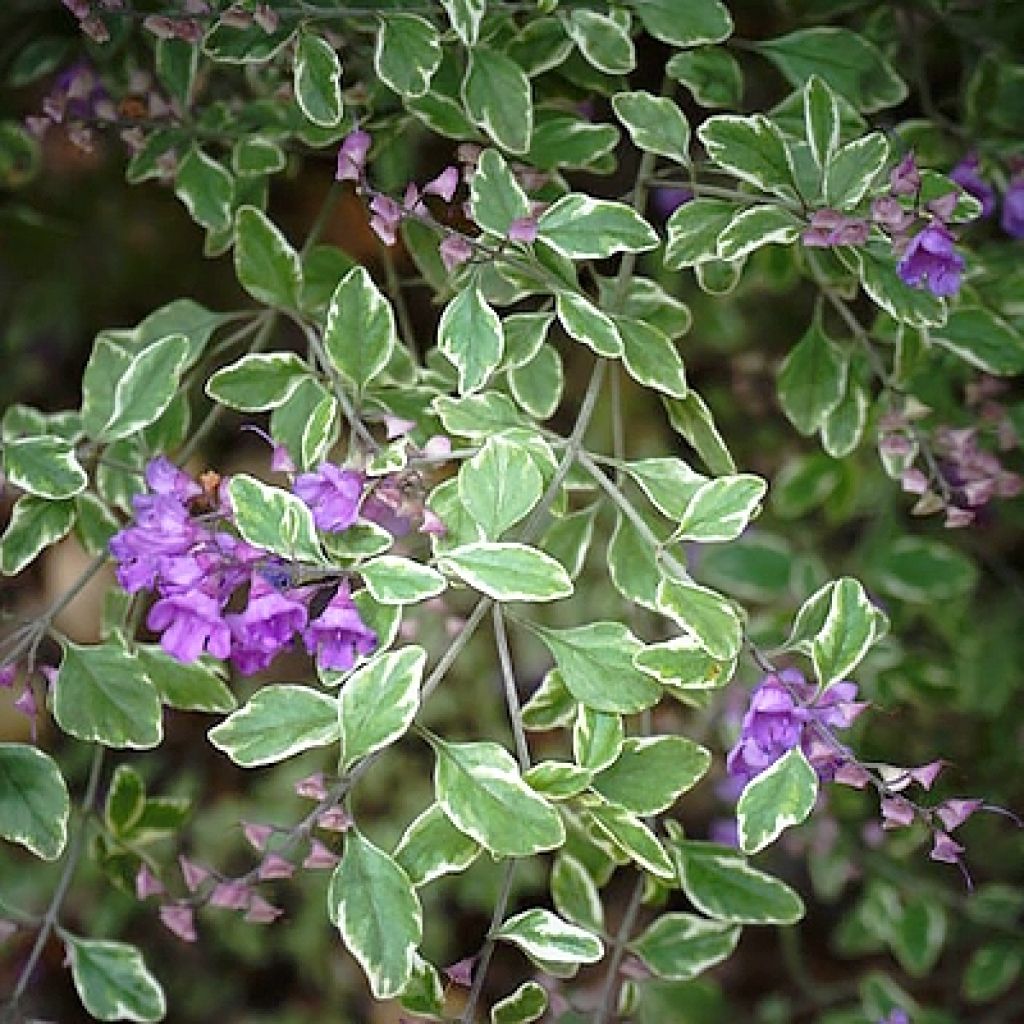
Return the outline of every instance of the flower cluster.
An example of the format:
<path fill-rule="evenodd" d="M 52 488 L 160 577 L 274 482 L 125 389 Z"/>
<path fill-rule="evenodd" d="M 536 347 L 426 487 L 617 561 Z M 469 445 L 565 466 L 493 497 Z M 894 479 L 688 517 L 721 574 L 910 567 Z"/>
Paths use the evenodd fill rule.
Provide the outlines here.
<path fill-rule="evenodd" d="M 825 739 L 822 729 L 848 728 L 865 707 L 865 703 L 856 701 L 857 685 L 849 681 L 837 682 L 818 695 L 816 686 L 795 669 L 784 669 L 764 676 L 752 693 L 739 738 L 727 758 L 728 773 L 745 784 L 763 772 L 793 748 L 800 747 L 822 780 L 832 780 L 846 758 L 836 746 Z"/>
<path fill-rule="evenodd" d="M 330 598 L 317 615 L 312 612 L 312 599 L 326 589 L 322 585 L 292 586 L 295 566 L 244 541 L 229 529 L 233 514 L 218 480 L 206 478 L 202 487 L 162 456 L 148 464 L 145 475 L 148 492 L 134 498 L 135 523 L 114 535 L 109 546 L 117 562 L 117 580 L 130 594 L 149 589 L 159 595 L 146 620 L 149 628 L 161 634 L 161 644 L 170 655 L 189 663 L 205 652 L 219 659 L 229 659 L 242 674 L 251 674 L 263 670 L 298 637 L 323 668 L 345 670 L 376 646 L 376 634 L 362 623 L 345 579 L 329 582 Z M 318 527 L 328 532 L 343 531 L 355 522 L 360 510 L 364 482 L 362 474 L 326 463 L 313 473 L 299 475 L 294 482 L 295 493 L 309 504 Z M 228 604 L 245 594 L 243 611 L 227 612 Z"/>
<path fill-rule="evenodd" d="M 997 202 L 997 194 L 993 185 L 982 176 L 980 160 L 976 153 L 970 151 L 950 172 L 949 177 L 956 182 L 967 192 L 979 200 L 982 206 L 981 216 L 986 219 L 995 213 Z M 1000 225 L 1007 234 L 1016 239 L 1024 238 L 1024 168 L 1017 166 L 1012 169 L 1009 182 L 1003 195 L 1000 217 Z"/>

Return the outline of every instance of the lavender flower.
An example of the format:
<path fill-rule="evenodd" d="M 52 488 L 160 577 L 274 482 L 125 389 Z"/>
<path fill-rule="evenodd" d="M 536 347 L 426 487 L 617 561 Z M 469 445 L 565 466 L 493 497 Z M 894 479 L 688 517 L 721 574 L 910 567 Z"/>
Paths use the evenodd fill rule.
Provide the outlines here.
<path fill-rule="evenodd" d="M 364 131 L 357 130 L 348 134 L 342 142 L 338 152 L 335 178 L 338 182 L 348 180 L 360 182 L 364 173 L 367 156 L 372 143 L 372 137 Z"/>
<path fill-rule="evenodd" d="M 1024 239 L 1024 173 L 1019 173 L 1012 178 L 1004 196 L 1000 221 L 1001 226 L 1006 233 L 1016 239 Z"/>
<path fill-rule="evenodd" d="M 920 174 L 917 168 L 913 152 L 909 152 L 890 173 L 890 190 L 893 195 L 914 195 L 919 191 L 921 182 Z"/>
<path fill-rule="evenodd" d="M 225 617 L 232 634 L 231 661 L 243 675 L 251 675 L 266 668 L 280 652 L 290 645 L 295 635 L 305 627 L 309 615 L 304 602 L 292 594 L 279 592 L 260 575 L 254 575 L 251 587 L 248 605 L 243 613 Z"/>
<path fill-rule="evenodd" d="M 357 518 L 360 500 L 362 496 L 363 476 L 354 470 L 344 470 L 331 463 L 323 463 L 316 472 L 298 475 L 294 484 L 294 492 L 313 512 L 314 520 L 318 528 L 327 532 L 341 532 L 353 524 Z"/>
<path fill-rule="evenodd" d="M 512 241 L 530 244 L 536 240 L 538 232 L 538 224 L 536 219 L 532 217 L 521 217 L 512 221 L 508 229 L 508 238 Z"/>
<path fill-rule="evenodd" d="M 982 206 L 981 217 L 989 217 L 995 210 L 995 189 L 979 175 L 980 162 L 977 154 L 972 152 L 966 155 L 949 173 L 949 178 L 958 184 L 968 193 L 978 199 Z"/>
<path fill-rule="evenodd" d="M 959 289 L 961 275 L 965 267 L 965 260 L 955 249 L 953 236 L 943 224 L 935 222 L 922 230 L 911 240 L 897 266 L 899 276 L 908 285 L 919 287 L 923 284 L 935 295 L 941 297 L 953 296 Z"/>
<path fill-rule="evenodd" d="M 394 199 L 381 194 L 374 196 L 370 203 L 370 208 L 373 214 L 370 221 L 370 227 L 385 245 L 390 246 L 395 245 L 397 238 L 397 233 L 403 214 L 402 208 Z"/>
<path fill-rule="evenodd" d="M 441 243 L 439 247 L 439 255 L 446 269 L 450 273 L 461 264 L 466 262 L 472 257 L 472 249 L 467 240 L 460 235 L 454 233 L 447 236 Z"/>
<path fill-rule="evenodd" d="M 676 209 L 695 198 L 690 189 L 669 187 L 660 187 L 654 189 L 651 194 L 651 206 L 659 218 L 667 220 Z"/>
<path fill-rule="evenodd" d="M 831 209 L 824 209 L 813 212 L 809 228 L 803 232 L 801 239 L 804 245 L 810 247 L 826 247 L 846 245 L 861 245 L 866 242 L 869 230 L 868 223 L 864 219 L 850 217 Z"/>
<path fill-rule="evenodd" d="M 154 604 L 147 618 L 148 628 L 161 633 L 161 646 L 173 657 L 182 662 L 194 662 L 205 649 L 216 658 L 226 659 L 231 654 L 231 631 L 222 616 L 219 602 L 201 591 L 195 590 L 163 598 Z"/>
<path fill-rule="evenodd" d="M 447 166 L 443 172 L 424 186 L 423 195 L 435 195 L 447 202 L 451 202 L 458 187 L 460 176 L 458 168 L 454 166 Z"/>
<path fill-rule="evenodd" d="M 368 655 L 377 645 L 377 634 L 363 623 L 349 593 L 347 585 L 342 584 L 319 617 L 311 622 L 303 632 L 303 638 L 308 652 L 315 655 L 320 666 L 325 669 L 344 671 L 352 667 L 358 655 Z"/>

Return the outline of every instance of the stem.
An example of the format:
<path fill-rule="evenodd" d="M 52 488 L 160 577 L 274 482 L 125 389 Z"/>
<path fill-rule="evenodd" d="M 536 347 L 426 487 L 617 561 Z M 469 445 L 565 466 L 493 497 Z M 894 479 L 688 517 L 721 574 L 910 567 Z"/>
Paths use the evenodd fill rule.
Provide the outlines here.
<path fill-rule="evenodd" d="M 59 913 L 83 851 L 87 822 L 97 793 L 105 749 L 97 744 L 94 751 L 81 808 L 82 818 L 67 848 L 65 863 L 30 954 L 21 971 L 12 994 L 1 1019 L 5 1024 L 14 1020 L 17 1007 L 24 994 L 51 934 L 56 926 Z"/>
<path fill-rule="evenodd" d="M 495 604 L 492 613 L 498 657 L 505 687 L 505 691 L 511 725 L 517 749 L 521 769 L 524 773 L 529 769 L 531 762 L 527 741 L 524 729 L 513 666 L 509 646 L 508 637 L 500 604 Z"/>
<path fill-rule="evenodd" d="M 625 947 L 632 932 L 641 903 L 645 886 L 645 877 L 641 874 L 636 880 L 632 894 L 614 939 L 603 986 L 599 1005 L 593 1018 L 593 1024 L 606 1024 L 613 1012 L 613 1003 L 618 992 L 619 972 L 625 952 Z"/>

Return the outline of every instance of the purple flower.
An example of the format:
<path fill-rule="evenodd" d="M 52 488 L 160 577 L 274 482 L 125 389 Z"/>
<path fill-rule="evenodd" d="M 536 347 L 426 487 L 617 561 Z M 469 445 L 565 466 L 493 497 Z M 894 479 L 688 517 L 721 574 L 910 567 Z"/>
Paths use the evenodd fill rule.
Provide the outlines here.
<path fill-rule="evenodd" d="M 909 152 L 890 173 L 890 190 L 893 195 L 914 195 L 919 191 L 921 182 L 920 175 L 917 168 L 913 152 Z"/>
<path fill-rule="evenodd" d="M 901 232 L 911 225 L 914 218 L 912 214 L 904 209 L 899 200 L 890 196 L 885 196 L 874 199 L 871 209 L 872 218 L 875 222 L 891 232 Z"/>
<path fill-rule="evenodd" d="M 243 675 L 250 675 L 265 669 L 282 650 L 290 645 L 296 634 L 304 628 L 309 618 L 305 603 L 286 593 L 280 593 L 260 575 L 253 575 L 248 604 L 244 612 L 224 617 L 232 633 L 231 661 Z"/>
<path fill-rule="evenodd" d="M 831 780 L 847 758 L 816 733 L 815 724 L 832 728 L 847 728 L 866 705 L 854 701 L 858 687 L 852 682 L 835 683 L 815 701 L 815 687 L 796 669 L 785 669 L 778 673 L 765 676 L 751 695 L 750 703 L 742 724 L 740 737 L 726 759 L 728 772 L 746 783 L 753 779 L 794 747 L 800 746 L 820 776 Z"/>
<path fill-rule="evenodd" d="M 450 203 L 459 184 L 460 176 L 458 168 L 454 166 L 447 166 L 443 172 L 424 186 L 422 193 L 435 195 Z"/>
<path fill-rule="evenodd" d="M 885 1017 L 879 1020 L 876 1024 L 911 1024 L 910 1019 L 906 1011 L 899 1009 L 894 1009 Z"/>
<path fill-rule="evenodd" d="M 359 182 L 362 178 L 368 153 L 372 143 L 372 137 L 364 131 L 357 130 L 348 134 L 342 142 L 338 153 L 335 180 L 340 181 L 349 180 Z"/>
<path fill-rule="evenodd" d="M 368 655 L 377 645 L 377 634 L 363 623 L 348 591 L 347 585 L 342 584 L 319 617 L 311 622 L 303 632 L 303 638 L 308 652 L 315 655 L 320 666 L 325 669 L 344 671 L 352 667 L 358 655 Z"/>
<path fill-rule="evenodd" d="M 193 590 L 163 598 L 153 605 L 147 618 L 147 626 L 156 632 L 162 632 L 161 645 L 170 655 L 182 662 L 194 662 L 205 649 L 216 658 L 227 659 L 231 650 L 231 635 L 229 627 L 222 617 L 219 601 L 200 591 Z"/>
<path fill-rule="evenodd" d="M 967 192 L 979 200 L 982 206 L 981 217 L 988 217 L 995 211 L 995 191 L 991 185 L 982 178 L 978 172 L 980 164 L 978 156 L 973 152 L 966 155 L 949 173 L 949 178 L 958 184 Z"/>
<path fill-rule="evenodd" d="M 9 689 L 13 687 L 13 683 L 17 672 L 17 667 L 15 663 L 10 663 L 0 668 L 0 689 Z"/>
<path fill-rule="evenodd" d="M 508 229 L 508 238 L 512 241 L 530 244 L 535 241 L 538 233 L 538 224 L 536 219 L 532 217 L 520 217 L 512 221 Z"/>
<path fill-rule="evenodd" d="M 654 189 L 651 194 L 651 204 L 654 211 L 661 219 L 667 219 L 678 208 L 694 198 L 692 191 L 684 188 L 660 187 Z"/>
<path fill-rule="evenodd" d="M 344 470 L 331 463 L 323 463 L 315 473 L 300 474 L 296 479 L 293 488 L 296 495 L 312 510 L 316 527 L 327 532 L 341 532 L 353 524 L 357 518 L 363 485 L 363 475 L 353 470 Z"/>
<path fill-rule="evenodd" d="M 955 841 L 946 833 L 937 829 L 934 835 L 933 848 L 929 855 L 931 859 L 947 863 L 960 864 L 960 856 L 964 851 L 964 847 Z"/>
<path fill-rule="evenodd" d="M 956 251 L 952 234 L 941 223 L 933 223 L 920 232 L 911 240 L 897 266 L 899 276 L 908 285 L 919 288 L 923 283 L 936 296 L 945 297 L 954 295 L 959 289 L 961 275 L 965 266 L 964 258 Z"/>
<path fill-rule="evenodd" d="M 450 273 L 457 267 L 472 258 L 472 249 L 467 240 L 460 235 L 454 233 L 447 236 L 441 243 L 439 247 L 439 255 L 446 269 Z"/>
<path fill-rule="evenodd" d="M 371 228 L 385 245 L 390 246 L 395 245 L 397 238 L 397 232 L 401 221 L 403 210 L 395 200 L 387 196 L 379 194 L 374 196 L 370 203 L 370 208 L 373 213 L 370 223 Z"/>
<path fill-rule="evenodd" d="M 1001 226 L 1006 233 L 1016 239 L 1024 238 L 1024 174 L 1017 174 L 1012 178 L 1004 196 L 1000 221 Z"/>
<path fill-rule="evenodd" d="M 803 232 L 801 239 L 806 247 L 827 247 L 845 245 L 862 245 L 867 239 L 869 228 L 867 223 L 864 219 L 848 217 L 837 211 L 829 209 L 816 210 L 812 216 L 809 228 Z"/>

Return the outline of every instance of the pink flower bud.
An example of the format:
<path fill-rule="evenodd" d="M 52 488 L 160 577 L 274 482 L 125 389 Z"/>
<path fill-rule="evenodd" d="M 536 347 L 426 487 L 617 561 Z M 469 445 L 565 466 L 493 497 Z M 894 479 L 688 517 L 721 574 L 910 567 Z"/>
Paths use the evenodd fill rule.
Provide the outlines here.
<path fill-rule="evenodd" d="M 424 456 L 431 458 L 443 458 L 450 455 L 452 448 L 451 442 L 449 438 L 443 435 L 435 435 L 429 438 L 422 449 Z"/>
<path fill-rule="evenodd" d="M 921 180 L 916 164 L 913 152 L 909 152 L 892 171 L 890 175 L 890 189 L 893 195 L 913 195 L 917 193 L 920 187 Z"/>
<path fill-rule="evenodd" d="M 310 851 L 303 863 L 304 868 L 312 870 L 331 869 L 338 863 L 339 858 L 320 841 L 315 838 L 311 840 Z"/>
<path fill-rule="evenodd" d="M 959 192 L 954 190 L 930 201 L 927 205 L 928 210 L 938 218 L 943 221 L 948 221 L 953 214 L 959 199 Z"/>
<path fill-rule="evenodd" d="M 0 689 L 9 689 L 13 687 L 13 683 L 17 672 L 17 666 L 13 662 L 0 668 Z"/>
<path fill-rule="evenodd" d="M 294 788 L 296 795 L 305 798 L 317 801 L 325 799 L 327 794 L 323 773 L 318 772 L 296 782 Z"/>
<path fill-rule="evenodd" d="M 252 14 L 253 19 L 265 33 L 269 35 L 275 32 L 279 25 L 279 15 L 267 4 L 261 4 Z"/>
<path fill-rule="evenodd" d="M 258 872 L 259 881 L 266 881 L 291 878 L 296 868 L 291 862 L 276 854 L 268 854 L 261 863 Z"/>
<path fill-rule="evenodd" d="M 159 917 L 164 926 L 184 942 L 193 943 L 197 939 L 194 922 L 194 914 L 192 908 L 185 903 L 178 904 L 164 904 L 159 911 Z"/>
<path fill-rule="evenodd" d="M 160 895 L 165 892 L 165 888 L 158 878 L 152 873 L 146 863 L 142 862 L 135 878 L 135 884 L 136 898 L 141 902 L 154 895 Z"/>
<path fill-rule="evenodd" d="M 353 818 L 343 807 L 333 807 L 323 812 L 317 819 L 317 826 L 323 829 L 342 833 L 348 831 L 354 823 Z"/>
<path fill-rule="evenodd" d="M 422 524 L 419 529 L 420 533 L 441 537 L 445 536 L 447 532 L 447 527 L 443 522 L 431 509 L 424 507 Z"/>
<path fill-rule="evenodd" d="M 194 893 L 205 880 L 210 877 L 210 872 L 205 868 L 188 859 L 183 855 L 179 855 L 178 859 L 184 881 L 186 886 L 190 892 Z"/>
<path fill-rule="evenodd" d="M 918 469 L 911 467 L 904 470 L 901 476 L 901 485 L 904 492 L 915 494 L 924 494 L 928 489 L 928 480 L 924 473 Z"/>
<path fill-rule="evenodd" d="M 944 523 L 945 528 L 950 529 L 964 528 L 969 526 L 975 521 L 975 513 L 969 509 L 965 509 L 954 506 L 950 506 L 946 511 L 946 515 Z"/>
<path fill-rule="evenodd" d="M 267 924 L 272 923 L 283 914 L 283 910 L 269 903 L 258 894 L 254 894 L 248 910 L 243 919 L 250 923 Z"/>
<path fill-rule="evenodd" d="M 242 822 L 243 832 L 248 843 L 258 852 L 263 852 L 274 830 L 270 825 Z"/>
<path fill-rule="evenodd" d="M 286 447 L 280 444 L 274 444 L 272 448 L 271 463 L 271 468 L 273 472 L 292 473 L 296 472 L 296 466 Z"/>
<path fill-rule="evenodd" d="M 945 763 L 941 760 L 936 760 L 910 770 L 910 774 L 914 781 L 916 782 L 926 790 L 930 790 L 935 780 L 942 770 Z"/>
<path fill-rule="evenodd" d="M 409 433 L 417 426 L 415 421 L 388 414 L 384 416 L 384 421 L 387 440 L 393 440 Z"/>
<path fill-rule="evenodd" d="M 941 820 L 947 831 L 952 831 L 961 825 L 983 806 L 983 801 L 979 799 L 965 799 L 959 798 L 948 800 L 935 809 L 935 814 Z"/>
<path fill-rule="evenodd" d="M 929 855 L 931 859 L 947 863 L 959 864 L 960 856 L 964 851 L 964 847 L 955 841 L 945 832 L 937 830 L 934 836 L 933 848 Z"/>
<path fill-rule="evenodd" d="M 884 797 L 881 801 L 881 812 L 883 816 L 882 828 L 889 829 L 907 827 L 912 824 L 914 817 L 914 808 L 908 801 L 901 797 Z"/>
<path fill-rule="evenodd" d="M 458 961 L 443 969 L 444 973 L 452 983 L 460 987 L 469 988 L 472 984 L 472 973 L 476 965 L 477 957 L 471 956 Z"/>
<path fill-rule="evenodd" d="M 456 234 L 449 234 L 441 243 L 439 247 L 439 255 L 446 269 L 450 273 L 462 264 L 468 261 L 472 256 L 472 248 L 466 239 Z"/>
<path fill-rule="evenodd" d="M 150 15 L 143 20 L 143 28 L 160 39 L 169 40 L 175 38 L 175 25 L 174 20 L 166 16 Z"/>
<path fill-rule="evenodd" d="M 358 182 L 362 179 L 369 150 L 372 144 L 372 137 L 364 131 L 358 130 L 347 135 L 340 146 L 337 159 L 336 180 L 341 181 L 349 180 Z"/>
<path fill-rule="evenodd" d="M 460 178 L 458 169 L 453 166 L 449 166 L 439 175 L 424 186 L 423 193 L 427 195 L 435 195 L 441 198 L 446 202 L 451 202 L 458 187 Z"/>
<path fill-rule="evenodd" d="M 532 217 L 521 217 L 512 221 L 508 229 L 508 238 L 512 241 L 530 244 L 536 240 L 538 232 L 538 228 L 537 221 Z"/>
<path fill-rule="evenodd" d="M 106 24 L 100 17 L 88 17 L 80 22 L 80 29 L 86 36 L 94 42 L 101 45 L 109 42 L 111 36 Z"/>
<path fill-rule="evenodd" d="M 243 910 L 249 906 L 251 899 L 251 893 L 248 887 L 244 883 L 235 881 L 225 881 L 216 884 L 211 894 L 209 902 L 214 907 L 232 910 Z"/>
<path fill-rule="evenodd" d="M 871 780 L 870 774 L 859 763 L 852 761 L 845 761 L 836 768 L 834 778 L 835 782 L 847 785 L 857 789 L 863 789 Z"/>

